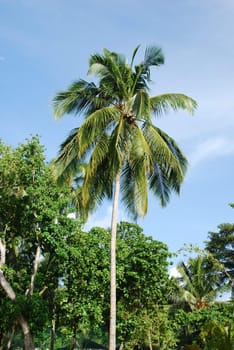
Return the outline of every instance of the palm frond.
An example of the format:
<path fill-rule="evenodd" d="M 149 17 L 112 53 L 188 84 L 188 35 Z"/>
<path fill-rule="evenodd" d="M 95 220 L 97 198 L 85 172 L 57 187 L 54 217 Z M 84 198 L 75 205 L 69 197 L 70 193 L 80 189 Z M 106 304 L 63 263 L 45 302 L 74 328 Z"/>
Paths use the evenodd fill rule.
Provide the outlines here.
<path fill-rule="evenodd" d="M 155 46 L 150 46 L 146 48 L 143 62 L 139 65 L 135 66 L 135 70 L 137 78 L 137 83 L 138 85 L 141 80 L 141 83 L 145 82 L 145 87 L 146 85 L 147 87 L 146 82 L 150 82 L 150 70 L 152 66 L 158 66 L 164 63 L 164 57 L 161 48 L 159 48 Z"/>
<path fill-rule="evenodd" d="M 105 130 L 107 133 L 118 122 L 120 115 L 119 110 L 114 107 L 107 107 L 96 111 L 89 115 L 85 120 L 81 126 L 79 130 L 81 150 L 85 150 L 93 144 Z"/>
<path fill-rule="evenodd" d="M 176 143 L 174 139 L 171 138 L 168 134 L 164 132 L 160 129 L 153 126 L 157 131 L 160 136 L 164 141 L 174 158 L 177 162 L 177 164 L 175 167 L 171 162 L 171 167 L 168 161 L 167 173 L 168 177 L 167 181 L 170 186 L 175 192 L 179 194 L 182 181 L 183 181 L 185 174 L 187 170 L 188 162 L 185 156 L 179 147 Z"/>
<path fill-rule="evenodd" d="M 150 150 L 146 147 L 144 138 L 138 137 L 141 131 L 139 128 L 139 133 L 132 138 L 131 144 L 129 144 L 130 149 L 129 156 L 125 160 L 122 173 L 121 181 L 121 185 L 122 201 L 126 207 L 128 211 L 132 216 L 134 220 L 138 217 L 144 217 L 147 211 L 148 207 L 148 190 L 147 192 L 148 182 L 147 175 L 149 170 L 150 164 Z"/>
<path fill-rule="evenodd" d="M 168 134 L 164 132 L 160 129 L 158 129 L 158 131 L 162 138 L 164 138 L 164 139 L 173 155 L 178 161 L 182 170 L 183 174 L 185 174 L 187 170 L 188 164 L 187 158 L 186 157 L 181 150 L 173 138 L 171 138 Z"/>
<path fill-rule="evenodd" d="M 197 105 L 196 101 L 189 97 L 183 94 L 177 93 L 171 93 L 169 94 L 164 94 L 153 97 L 150 98 L 151 108 L 153 112 L 154 113 L 158 116 L 167 113 L 171 110 L 176 111 L 180 110 L 185 110 L 189 112 L 190 113 L 194 113 L 195 109 L 196 109 Z"/>
<path fill-rule="evenodd" d="M 108 72 L 108 70 L 106 66 L 101 63 L 92 63 L 94 64 L 90 65 L 88 72 L 89 75 L 94 75 L 98 77 L 102 77 L 103 78 Z"/>
<path fill-rule="evenodd" d="M 153 156 L 156 163 L 162 166 L 165 166 L 165 171 L 167 167 L 172 168 L 173 168 L 178 171 L 179 175 L 180 173 L 183 178 L 183 176 L 178 159 L 174 153 L 173 153 L 171 148 L 169 145 L 165 136 L 166 134 L 162 132 L 159 128 L 155 127 L 152 123 L 145 122 L 142 127 L 145 139 L 146 139 L 149 146 L 151 150 Z"/>
<path fill-rule="evenodd" d="M 97 141 L 90 157 L 89 164 L 89 168 L 88 166 L 89 172 L 88 176 L 95 176 L 97 172 L 97 170 L 100 166 L 101 163 L 102 165 L 103 160 L 107 158 L 109 154 L 109 140 L 108 136 L 104 133 L 102 133 L 98 139 L 98 141 Z"/>
<path fill-rule="evenodd" d="M 180 150 L 175 141 L 160 129 L 156 127 L 151 123 L 145 122 L 142 128 L 146 141 L 150 148 L 153 168 L 148 175 L 150 188 L 156 196 L 158 196 L 163 207 L 168 203 L 170 197 L 171 191 L 176 191 L 174 192 L 179 193 L 181 184 L 183 180 L 187 165 L 187 161 L 183 154 Z"/>
<path fill-rule="evenodd" d="M 148 193 L 147 189 L 148 185 L 147 180 L 147 174 L 145 162 L 142 162 L 138 161 L 134 166 L 134 175 L 135 179 L 134 184 L 134 198 L 136 210 L 137 215 L 143 218 L 146 214 L 148 209 Z"/>
<path fill-rule="evenodd" d="M 72 83 L 67 90 L 62 91 L 57 93 L 53 100 L 54 112 L 55 119 L 61 118 L 64 114 L 68 114 L 73 113 L 78 114 L 83 112 L 88 113 L 93 110 L 97 108 L 101 108 L 102 106 L 106 106 L 107 101 L 99 95 L 101 90 L 92 82 L 90 83 L 84 80 L 79 80 Z"/>
<path fill-rule="evenodd" d="M 126 63 L 126 58 L 124 54 L 119 53 L 111 51 L 105 48 L 104 47 L 103 52 L 106 58 L 107 57 L 111 57 L 112 60 L 118 65 L 125 65 Z"/>
<path fill-rule="evenodd" d="M 123 193 L 122 201 L 124 202 L 127 208 L 135 218 L 139 216 L 143 217 L 146 214 L 148 206 L 148 193 L 147 189 L 148 185 L 148 174 L 152 165 L 151 151 L 149 146 L 140 127 L 136 126 L 131 128 L 129 138 L 132 140 L 126 145 L 129 150 L 127 158 L 125 156 L 124 168 L 122 174 L 122 178 L 123 184 L 121 188 Z M 131 202 L 135 204 L 131 206 Z"/>
<path fill-rule="evenodd" d="M 111 168 L 116 170 L 116 175 L 117 173 L 120 168 L 122 164 L 124 159 L 126 140 L 124 137 L 124 120 L 121 118 L 119 121 L 118 125 L 114 128 L 110 136 L 110 147 L 111 153 L 110 157 L 112 166 Z"/>
<path fill-rule="evenodd" d="M 121 175 L 121 200 L 123 204 L 124 204 L 128 212 L 134 221 L 136 220 L 138 216 L 135 204 L 134 191 L 134 171 L 127 161 L 124 164 Z"/>
<path fill-rule="evenodd" d="M 146 71 L 152 66 L 158 66 L 164 64 L 164 56 L 162 52 L 162 49 L 156 46 L 150 46 L 146 48 L 145 53 L 144 59 L 143 63 L 144 71 Z"/>
<path fill-rule="evenodd" d="M 134 60 L 137 53 L 140 47 L 140 45 L 138 45 L 134 50 L 132 55 L 131 64 L 130 63 L 131 67 L 133 67 Z"/>
<path fill-rule="evenodd" d="M 150 174 L 149 179 L 149 187 L 150 189 L 157 198 L 159 198 L 161 206 L 164 207 L 168 204 L 170 198 L 171 190 L 170 186 L 169 186 L 167 173 L 164 170 L 156 161 L 154 164 L 154 171 Z"/>
<path fill-rule="evenodd" d="M 146 120 L 150 119 L 150 114 L 151 110 L 150 105 L 150 101 L 148 93 L 143 90 L 139 90 L 134 97 L 133 110 L 135 114 L 137 119 L 146 119 Z"/>
<path fill-rule="evenodd" d="M 101 204 L 101 203 L 105 197 L 111 199 L 113 195 L 113 177 L 110 172 L 110 164 L 109 153 L 107 153 L 106 157 L 102 158 L 99 162 L 96 162 L 95 166 L 96 174 L 92 176 L 93 170 L 91 162 L 88 165 L 82 188 L 83 202 L 84 207 L 90 205 L 89 203 L 93 201 L 97 204 Z"/>
<path fill-rule="evenodd" d="M 130 214 L 134 220 L 138 217 L 144 217 L 147 211 L 148 207 L 148 202 L 147 179 L 147 175 L 144 164 L 140 160 L 133 165 L 126 161 L 123 168 L 121 179 L 121 189 L 122 197 L 121 199 Z"/>
<path fill-rule="evenodd" d="M 115 96 L 117 95 L 127 97 L 126 85 L 126 81 L 123 79 L 126 78 L 126 72 L 132 71 L 126 64 L 126 60 L 124 56 L 108 50 L 104 48 L 103 55 L 96 54 L 91 56 L 89 63 L 89 74 L 94 74 L 100 78 L 100 86 L 107 86 L 112 87 L 112 96 L 115 90 Z"/>
<path fill-rule="evenodd" d="M 54 171 L 55 177 L 58 178 L 60 177 L 63 178 L 69 175 L 70 177 L 69 173 L 74 173 L 77 165 L 78 154 L 79 152 L 79 147 L 78 136 L 79 128 L 74 128 L 70 133 L 69 135 L 61 145 L 60 148 L 58 155 L 53 161 L 52 163 Z"/>
<path fill-rule="evenodd" d="M 106 55 L 102 55 L 98 53 L 95 53 L 91 55 L 89 61 L 89 69 L 88 74 L 91 74 L 92 70 L 92 66 L 97 64 L 101 66 L 105 69 L 105 68 L 107 64 L 107 59 Z"/>

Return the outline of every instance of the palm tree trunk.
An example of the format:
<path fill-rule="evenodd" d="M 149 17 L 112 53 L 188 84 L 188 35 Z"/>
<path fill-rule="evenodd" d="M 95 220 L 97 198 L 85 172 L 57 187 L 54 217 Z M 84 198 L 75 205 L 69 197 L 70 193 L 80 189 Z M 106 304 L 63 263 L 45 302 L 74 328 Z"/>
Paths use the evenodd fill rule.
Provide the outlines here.
<path fill-rule="evenodd" d="M 116 350 L 116 239 L 117 225 L 118 211 L 118 207 L 120 188 L 120 172 L 116 175 L 115 184 L 115 189 L 113 203 L 112 211 L 111 230 L 110 256 L 110 316 L 109 337 L 109 350 Z"/>

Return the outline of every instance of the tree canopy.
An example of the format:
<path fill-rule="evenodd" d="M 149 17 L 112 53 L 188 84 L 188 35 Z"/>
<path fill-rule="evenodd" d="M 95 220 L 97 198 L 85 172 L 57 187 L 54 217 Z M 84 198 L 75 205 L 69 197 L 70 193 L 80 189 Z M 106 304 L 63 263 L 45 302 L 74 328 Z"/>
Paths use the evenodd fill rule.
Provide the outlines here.
<path fill-rule="evenodd" d="M 20 325 L 24 334 L 25 350 L 34 349 L 33 339 L 30 331 L 47 320 L 46 316 L 48 311 L 47 302 L 42 296 L 44 291 L 48 289 L 48 282 L 46 278 L 46 273 L 42 275 L 40 269 L 40 262 L 43 257 L 47 257 L 47 270 L 53 260 L 63 253 L 63 246 L 64 238 L 70 229 L 71 221 L 67 217 L 69 202 L 68 189 L 58 187 L 49 168 L 46 164 L 44 159 L 43 148 L 40 143 L 38 137 L 33 137 L 24 144 L 21 144 L 14 149 L 1 142 L 0 147 L 0 266 L 0 284 L 2 288 L 1 293 L 3 300 L 12 310 L 8 313 L 14 318 L 8 319 L 9 323 L 4 322 L 5 327 L 11 332 Z"/>
<path fill-rule="evenodd" d="M 215 257 L 222 267 L 221 271 L 223 271 L 219 273 L 221 280 L 223 284 L 227 284 L 232 290 L 232 297 L 234 297 L 234 258 L 233 260 L 234 252 L 234 224 L 226 223 L 227 224 L 222 224 L 218 226 L 219 232 L 209 232 L 208 236 L 208 240 L 206 242 L 206 249 Z"/>

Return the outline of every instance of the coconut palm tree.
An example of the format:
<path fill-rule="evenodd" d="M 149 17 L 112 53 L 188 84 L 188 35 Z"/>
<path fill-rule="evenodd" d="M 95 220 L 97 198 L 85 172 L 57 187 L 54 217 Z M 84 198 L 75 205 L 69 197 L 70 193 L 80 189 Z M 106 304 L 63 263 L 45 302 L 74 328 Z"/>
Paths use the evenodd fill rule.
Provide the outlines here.
<path fill-rule="evenodd" d="M 222 286 L 220 282 L 220 277 L 217 271 L 214 261 L 208 257 L 204 255 L 200 255 L 195 258 L 190 258 L 187 264 L 182 261 L 177 267 L 179 275 L 176 279 L 178 283 L 179 291 L 178 295 L 180 300 L 184 302 L 189 306 L 191 310 L 207 307 L 210 303 L 214 301 L 218 294 L 218 292 L 222 292 Z"/>
<path fill-rule="evenodd" d="M 87 165 L 80 195 L 82 205 L 87 208 L 100 204 L 105 197 L 113 199 L 113 206 L 111 224 L 111 267 L 110 335 L 110 350 L 115 350 L 116 338 L 115 330 L 116 320 L 116 264 L 115 259 L 117 215 L 120 194 L 123 203 L 133 217 L 143 216 L 147 213 L 148 203 L 148 187 L 158 199 L 163 207 L 167 204 L 172 191 L 178 193 L 186 171 L 187 161 L 185 157 L 174 140 L 163 131 L 153 124 L 152 117 L 161 115 L 171 109 L 175 111 L 182 109 L 192 113 L 196 107 L 196 102 L 185 94 L 169 93 L 150 97 L 149 90 L 151 68 L 159 66 L 165 62 L 161 49 L 154 46 L 146 48 L 144 58 L 138 65 L 134 65 L 135 58 L 140 46 L 134 50 L 130 64 L 123 55 L 104 49 L 102 54 L 92 54 L 89 61 L 89 73 L 97 77 L 97 83 L 80 80 L 76 81 L 65 91 L 59 92 L 54 99 L 55 119 L 59 118 L 65 114 L 73 113 L 83 115 L 83 121 L 78 128 L 74 129 L 62 145 L 54 164 L 58 170 L 58 174 L 67 173 L 74 170 L 80 163 L 85 161 Z"/>

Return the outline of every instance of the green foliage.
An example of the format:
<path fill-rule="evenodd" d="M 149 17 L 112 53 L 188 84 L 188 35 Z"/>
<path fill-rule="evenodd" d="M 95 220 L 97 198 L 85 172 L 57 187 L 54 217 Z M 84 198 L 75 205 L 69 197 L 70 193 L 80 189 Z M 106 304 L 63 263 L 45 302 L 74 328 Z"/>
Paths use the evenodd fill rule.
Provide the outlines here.
<path fill-rule="evenodd" d="M 67 218 L 67 214 L 72 210 L 70 199 L 70 189 L 65 186 L 58 187 L 50 168 L 44 161 L 43 150 L 37 136 L 14 149 L 1 143 L 0 148 L 0 237 L 2 253 L 5 245 L 6 258 L 0 269 L 16 294 L 15 301 L 10 300 L 3 289 L 0 290 L 0 346 L 7 343 L 14 327 L 15 335 L 13 347 L 22 346 L 23 339 L 16 318 L 23 313 L 35 338 L 35 344 L 44 348 L 49 347 L 50 339 L 50 328 L 53 321 L 56 325 L 56 334 L 55 343 L 57 348 L 77 342 L 82 346 L 88 338 L 106 346 L 109 314 L 109 284 L 110 230 L 95 228 L 85 233 L 78 221 Z M 223 350 L 233 349 L 233 337 L 234 309 L 233 302 L 213 303 L 206 307 L 194 310 L 183 309 L 181 305 L 171 304 L 170 293 L 176 293 L 168 276 L 168 259 L 170 255 L 165 244 L 145 235 L 139 225 L 123 222 L 118 225 L 117 238 L 117 336 L 119 344 L 123 343 L 125 349 L 153 347 L 172 350 L 183 345 L 186 349 Z M 185 268 L 194 287 L 190 291 L 201 297 L 201 284 L 206 293 L 208 284 L 212 288 L 215 277 L 222 275 L 223 269 L 230 274 L 231 259 L 226 266 L 222 260 L 215 265 L 216 260 L 209 255 L 204 255 L 201 259 L 191 260 Z M 228 257 L 232 247 L 232 225 L 225 224 L 212 242 L 218 254 L 224 258 Z M 36 252 L 39 245 L 41 249 L 38 269 L 35 276 L 34 287 L 30 293 L 30 286 Z M 136 142 L 135 152 L 140 154 L 141 150 Z M 189 284 L 184 284 L 183 288 L 187 288 Z"/>
<path fill-rule="evenodd" d="M 222 324 L 214 320 L 212 320 L 203 326 L 200 334 L 201 338 L 205 344 L 205 350 L 233 350 L 234 348 L 234 335 L 231 323 L 230 323 L 228 327 L 226 327 Z"/>
<path fill-rule="evenodd" d="M 85 331 L 90 328 L 98 328 L 102 322 L 102 310 L 104 306 L 105 290 L 108 291 L 109 275 L 109 258 L 108 251 L 103 249 L 102 244 L 107 245 L 109 237 L 108 233 L 101 229 L 98 231 L 94 229 L 89 233 L 80 231 L 79 234 L 70 235 L 67 239 L 67 257 L 64 261 L 62 287 L 58 291 L 57 301 L 60 309 L 60 324 L 70 326 L 74 323 L 76 326 L 76 332 Z"/>
<path fill-rule="evenodd" d="M 142 230 L 138 225 L 123 222 L 118 225 L 117 238 L 117 305 L 118 311 L 117 332 L 118 340 L 130 345 L 137 335 L 138 344 L 145 344 L 145 328 L 141 327 L 147 319 L 148 330 L 151 324 L 155 324 L 151 335 L 156 339 L 157 321 L 162 323 L 159 337 L 161 342 L 166 342 L 165 334 L 170 332 L 170 326 L 166 321 L 167 309 L 155 307 L 155 303 L 165 303 L 168 283 L 168 274 L 167 270 L 169 253 L 166 246 L 162 243 L 154 240 L 150 237 L 143 234 Z M 74 231 L 67 239 L 67 255 L 63 263 L 63 276 L 62 285 L 57 289 L 56 308 L 59 315 L 58 325 L 68 340 L 75 333 L 79 340 L 85 336 L 95 340 L 101 339 L 103 345 L 107 343 L 107 336 L 109 313 L 109 281 L 110 277 L 109 266 L 110 243 L 109 242 L 110 234 L 109 230 L 95 227 L 88 232 L 80 231 L 78 235 Z M 161 315 L 164 315 L 163 322 Z"/>
<path fill-rule="evenodd" d="M 126 319 L 125 324 L 121 326 L 127 328 L 123 330 L 126 332 L 124 333 L 122 329 L 122 336 L 120 339 L 124 344 L 124 349 L 143 348 L 153 348 L 165 350 L 174 350 L 178 340 L 177 335 L 175 331 L 172 326 L 171 321 L 169 318 L 169 310 L 168 306 L 155 304 L 150 307 L 152 308 L 145 308 L 129 315 L 125 312 Z"/>
<path fill-rule="evenodd" d="M 187 350 L 201 350 L 201 349 L 198 345 L 194 344 L 190 344 L 192 345 L 184 345 L 186 346 L 182 349 Z"/>
<path fill-rule="evenodd" d="M 24 144 L 21 144 L 14 149 L 0 142 L 0 227 L 1 233 L 0 240 L 1 246 L 0 267 L 4 277 L 10 286 L 1 291 L 2 298 L 5 307 L 10 305 L 8 312 L 9 317 L 4 317 L 5 329 L 12 327 L 16 323 L 18 315 L 23 315 L 33 332 L 40 331 L 48 321 L 49 309 L 49 304 L 43 293 L 58 284 L 60 274 L 58 270 L 56 285 L 51 282 L 55 279 L 47 280 L 51 270 L 51 261 L 57 261 L 65 254 L 64 245 L 64 240 L 72 228 L 71 221 L 67 216 L 70 201 L 68 189 L 58 187 L 49 168 L 44 161 L 43 148 L 40 143 L 38 137 L 33 137 Z M 7 298 L 10 287 L 14 294 L 11 301 Z M 4 308 L 1 306 L 1 320 L 4 314 Z"/>
<path fill-rule="evenodd" d="M 220 265 L 218 269 L 220 270 L 220 277 L 221 283 L 228 286 L 232 289 L 232 294 L 234 291 L 234 263 L 233 259 L 234 251 L 234 224 L 230 224 L 226 223 L 227 224 L 222 224 L 218 226 L 219 230 L 218 232 L 209 232 L 208 236 L 208 240 L 206 242 L 206 249 L 212 254 L 214 258 L 216 258 Z"/>
<path fill-rule="evenodd" d="M 206 340 L 212 339 L 208 336 L 204 336 L 208 330 L 208 325 L 212 325 L 214 321 L 222 328 L 228 329 L 232 325 L 234 321 L 234 304 L 229 302 L 216 302 L 210 306 L 205 308 L 195 310 L 191 312 L 186 311 L 181 308 L 171 314 L 173 320 L 172 324 L 177 333 L 179 340 L 180 338 L 179 344 L 183 345 L 195 343 L 202 348 L 206 345 Z M 201 333 L 203 329 L 204 329 L 204 333 Z"/>
<path fill-rule="evenodd" d="M 119 299 L 124 298 L 129 309 L 137 307 L 138 308 L 146 308 L 152 304 L 161 302 L 164 298 L 164 294 L 168 279 L 168 259 L 170 255 L 166 245 L 151 238 L 153 237 L 145 236 L 142 229 L 138 225 L 125 222 L 123 222 L 118 225 L 117 236 L 117 287 Z"/>
<path fill-rule="evenodd" d="M 153 345 L 161 345 L 163 350 L 163 344 L 168 346 L 173 344 L 172 338 L 175 337 L 170 334 L 170 327 L 167 321 L 167 315 L 168 311 L 165 305 L 167 303 L 168 285 L 168 259 L 170 256 L 166 245 L 153 239 L 152 237 L 144 235 L 142 229 L 137 225 L 123 222 L 118 225 L 117 236 L 117 333 L 119 341 L 124 342 L 126 347 L 140 346 L 147 345 L 149 334 Z"/>

